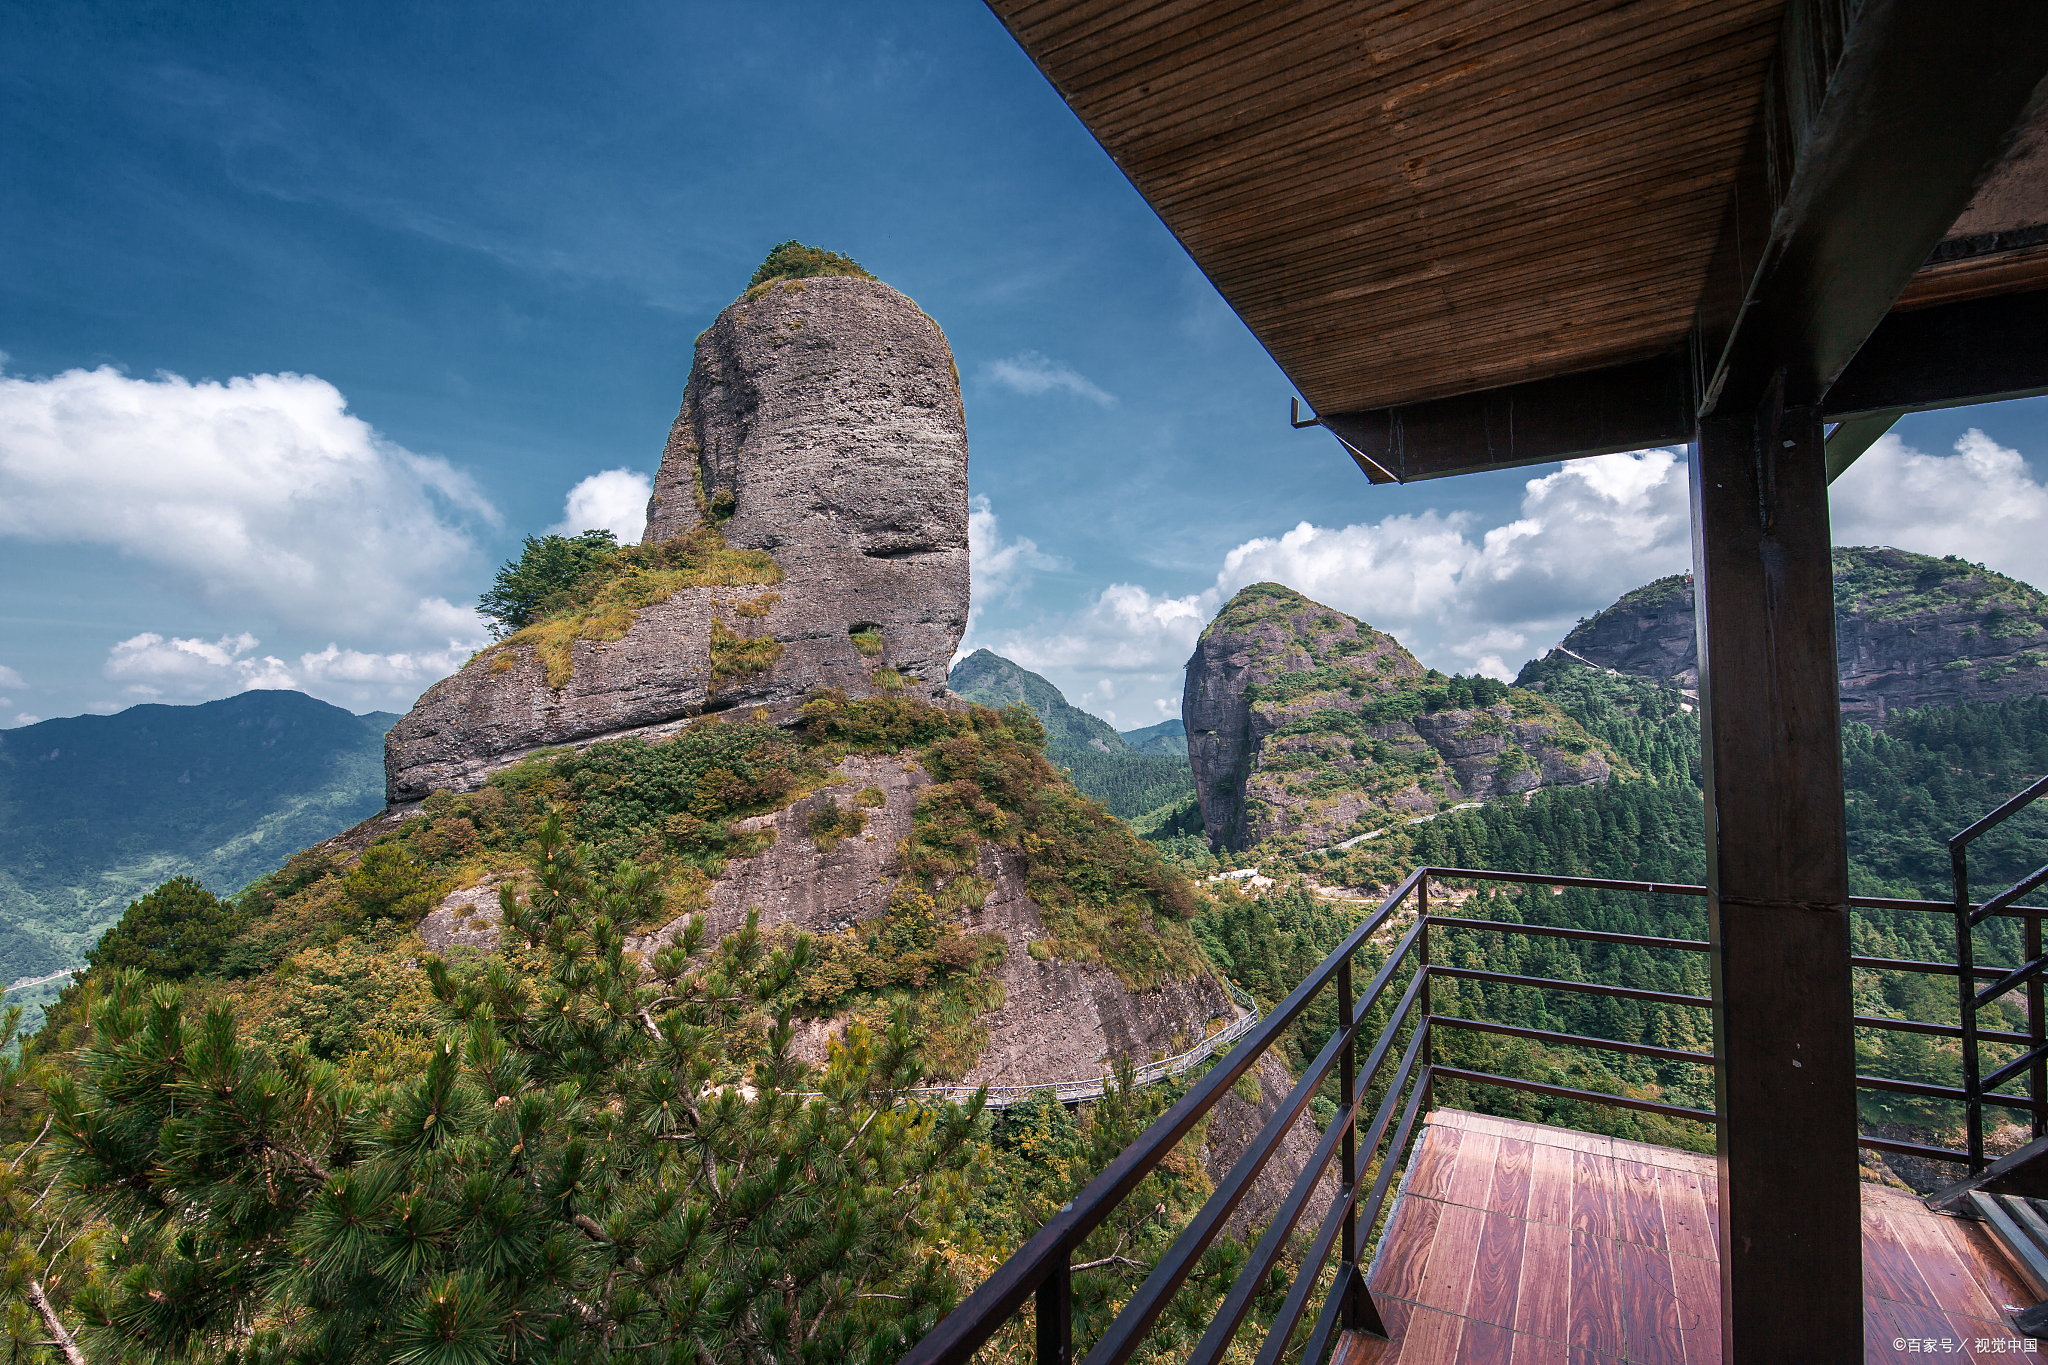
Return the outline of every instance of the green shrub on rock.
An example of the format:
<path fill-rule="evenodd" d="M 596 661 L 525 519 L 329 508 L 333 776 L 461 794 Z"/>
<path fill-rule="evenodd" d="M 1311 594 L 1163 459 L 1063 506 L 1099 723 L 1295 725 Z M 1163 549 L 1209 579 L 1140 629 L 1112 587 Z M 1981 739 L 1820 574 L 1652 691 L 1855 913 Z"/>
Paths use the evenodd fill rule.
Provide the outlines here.
<path fill-rule="evenodd" d="M 85 956 L 89 968 L 138 969 L 160 979 L 181 980 L 214 969 L 241 927 L 242 919 L 233 906 L 216 898 L 191 876 L 181 876 L 169 880 L 131 904 L 121 920 Z"/>
<path fill-rule="evenodd" d="M 827 276 L 837 276 L 871 279 L 876 278 L 848 256 L 809 246 L 792 239 L 775 246 L 750 278 L 748 291 L 750 295 L 759 288 L 777 281 Z"/>

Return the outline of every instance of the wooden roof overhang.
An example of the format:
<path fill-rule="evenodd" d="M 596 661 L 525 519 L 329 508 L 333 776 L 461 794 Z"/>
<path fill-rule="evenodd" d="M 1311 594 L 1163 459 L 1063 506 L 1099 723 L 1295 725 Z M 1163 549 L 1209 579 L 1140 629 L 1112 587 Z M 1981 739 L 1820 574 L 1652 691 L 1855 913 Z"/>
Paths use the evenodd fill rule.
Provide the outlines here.
<path fill-rule="evenodd" d="M 1759 393 L 1758 356 L 1785 370 L 1789 400 L 1825 404 L 1829 420 L 1881 431 L 1898 411 L 2048 391 L 2041 287 L 2048 286 L 2048 123 L 2040 111 L 2048 29 L 2038 5 L 1834 0 L 1405 0 L 989 0 L 989 4 L 1371 479 L 1401 481 L 1688 441 L 1698 418 Z"/>

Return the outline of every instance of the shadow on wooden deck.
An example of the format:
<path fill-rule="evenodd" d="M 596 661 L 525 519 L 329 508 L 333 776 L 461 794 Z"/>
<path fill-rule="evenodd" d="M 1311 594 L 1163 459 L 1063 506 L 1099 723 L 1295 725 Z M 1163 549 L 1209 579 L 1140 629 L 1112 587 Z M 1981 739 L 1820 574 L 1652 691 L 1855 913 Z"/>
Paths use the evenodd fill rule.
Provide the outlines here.
<path fill-rule="evenodd" d="M 1368 1279 L 1393 1339 L 1344 1338 L 1333 1358 L 1340 1365 L 1586 1365 L 1616 1360 L 1667 1365 L 1719 1365 L 1718 1197 L 1714 1158 L 1651 1145 L 1451 1110 L 1431 1114 Z M 1911 1193 L 1866 1183 L 1863 1187 L 1865 1361 L 1888 1363 L 1932 1353 L 1954 1360 L 2010 1359 L 2030 1352 L 2005 1315 L 2032 1302 L 2018 1277 L 1976 1224 L 1929 1212 Z"/>

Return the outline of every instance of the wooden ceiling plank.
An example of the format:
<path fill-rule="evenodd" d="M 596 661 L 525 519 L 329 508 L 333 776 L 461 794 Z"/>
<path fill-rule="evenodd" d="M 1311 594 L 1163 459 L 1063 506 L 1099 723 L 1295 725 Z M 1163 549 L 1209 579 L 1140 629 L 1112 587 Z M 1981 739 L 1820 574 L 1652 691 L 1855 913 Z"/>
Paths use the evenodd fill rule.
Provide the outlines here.
<path fill-rule="evenodd" d="M 1338 277 L 1306 268 L 1293 286 L 1284 280 L 1255 294 L 1232 292 L 1232 303 L 1277 321 L 1300 309 L 1345 302 L 1369 293 L 1380 295 L 1412 283 L 1476 272 L 1510 290 L 1519 288 L 1519 278 L 1507 278 L 1513 272 L 1571 259 L 1576 253 L 1596 252 L 1604 269 L 1639 240 L 1668 239 L 1690 226 L 1689 236 L 1710 243 L 1714 224 L 1692 213 L 1684 202 L 1665 200 L 1631 206 L 1631 211 L 1571 224 L 1569 230 L 1540 234 L 1511 225 L 1464 243 L 1450 239 L 1437 243 L 1433 252 L 1390 262 L 1391 271 L 1371 277 L 1357 271 Z M 1669 243 L 1674 265 L 1683 267 L 1682 278 L 1696 299 L 1700 273 L 1696 250 L 1683 241 Z M 1637 262 L 1636 278 L 1654 257 L 1643 256 Z M 1227 281 L 1234 272 L 1224 268 L 1217 273 Z M 1259 278 L 1273 281 L 1275 272 L 1267 270 Z M 1545 273 L 1558 273 L 1555 263 Z"/>
<path fill-rule="evenodd" d="M 1626 183 L 1636 187 L 1632 199 L 1664 198 L 1671 190 L 1732 184 L 1735 168 L 1727 164 L 1742 143 L 1731 137 L 1710 156 L 1692 157 L 1673 151 L 1652 162 L 1601 162 L 1587 166 L 1569 179 L 1556 175 L 1522 178 L 1520 166 L 1494 172 L 1503 184 L 1502 200 L 1516 211 L 1490 216 L 1477 231 L 1461 234 L 1463 241 L 1476 242 L 1500 233 L 1517 234 L 1566 215 L 1560 212 L 1572 198 Z M 1413 243 L 1433 243 L 1444 240 L 1432 223 L 1417 227 L 1413 205 L 1392 206 L 1365 216 L 1356 210 L 1357 192 L 1339 189 L 1300 204 L 1290 216 L 1296 226 L 1283 249 L 1255 232 L 1256 222 L 1247 216 L 1229 225 L 1232 231 L 1206 230 L 1201 234 L 1217 271 L 1251 269 L 1262 263 L 1315 256 L 1340 243 L 1384 245 L 1384 255 L 1407 253 Z M 1484 194 L 1484 171 L 1458 177 L 1472 188 L 1428 202 L 1431 219 L 1477 206 Z M 1718 206 L 1694 203 L 1693 215 L 1706 223 L 1709 236 L 1719 228 Z M 1626 121 L 1617 121 L 1612 135 L 1627 137 Z"/>
<path fill-rule="evenodd" d="M 1754 111 L 1755 96 L 1731 79 L 1754 69 L 1703 68 L 1680 52 L 1649 59 L 1627 53 L 1616 54 L 1613 66 L 1597 65 L 1579 82 L 1562 84 L 1537 96 L 1526 84 L 1503 91 L 1501 109 L 1482 105 L 1452 116 L 1432 112 L 1411 127 L 1405 122 L 1375 133 L 1373 143 L 1360 147 L 1361 125 L 1371 122 L 1349 98 L 1326 111 L 1258 135 L 1236 134 L 1228 156 L 1197 153 L 1168 166 L 1158 159 L 1126 155 L 1126 165 L 1155 186 L 1162 213 L 1172 212 L 1178 200 L 1189 195 L 1216 196 L 1231 181 L 1242 181 L 1268 194 L 1287 185 L 1273 170 L 1276 166 L 1304 166 L 1306 179 L 1324 172 L 1334 153 L 1346 164 L 1384 164 L 1391 179 L 1410 161 L 1430 161 L 1456 151 L 1461 158 L 1496 159 L 1511 153 L 1496 137 L 1515 139 L 1522 146 L 1528 139 L 1559 135 L 1574 114 L 1637 104 L 1647 94 L 1662 95 L 1655 103 L 1668 118 L 1681 117 L 1696 108 Z M 1473 146 L 1474 133 L 1488 134 L 1481 150 Z"/>
<path fill-rule="evenodd" d="M 1216 212 L 1262 196 L 1269 206 L 1274 196 L 1300 183 L 1312 183 L 1331 174 L 1326 148 L 1340 148 L 1357 143 L 1359 119 L 1346 113 L 1330 120 L 1327 132 L 1300 131 L 1297 141 L 1274 143 L 1301 171 L 1276 177 L 1270 163 L 1263 164 L 1247 154 L 1227 168 L 1216 166 L 1182 180 L 1150 174 L 1145 166 L 1133 166 L 1152 182 L 1162 216 L 1173 216 L 1183 198 L 1199 196 Z M 1574 113 L 1588 107 L 1582 102 L 1552 106 L 1524 100 L 1522 114 L 1505 118 L 1493 113 L 1449 125 L 1395 145 L 1378 144 L 1345 158 L 1344 168 L 1380 166 L 1381 178 L 1394 183 L 1406 161 L 1437 159 L 1483 126 L 1490 139 L 1487 160 L 1527 155 L 1531 143 L 1556 135 Z M 1716 72 L 1700 73 L 1695 84 L 1709 95 L 1679 108 L 1670 108 L 1673 73 L 1685 69 L 1681 58 L 1674 58 L 1670 68 L 1621 68 L 1636 71 L 1636 81 L 1618 88 L 1609 72 L 1597 71 L 1584 87 L 1599 92 L 1598 106 L 1635 110 L 1647 99 L 1650 108 L 1664 107 L 1661 122 L 1680 122 L 1703 115 L 1747 114 L 1754 109 L 1754 96 L 1742 94 Z M 1226 194 L 1217 182 L 1227 173 L 1245 186 L 1235 194 Z M 1499 152 L 1494 152 L 1492 138 L 1504 140 Z M 1732 90 L 1716 98 L 1713 90 Z"/>
<path fill-rule="evenodd" d="M 1422 90 L 1480 59 L 1494 62 L 1521 49 L 1525 66 L 1535 60 L 1530 43 L 1563 47 L 1572 39 L 1555 33 L 1560 15 L 1541 12 L 1584 8 L 1570 0 L 1549 0 L 1545 5 L 1521 7 L 1521 21 L 1512 27 L 1498 21 L 1482 40 L 1399 67 L 1376 62 L 1358 51 L 1367 36 L 1358 27 L 1339 38 L 1327 20 L 1328 7 L 1311 0 L 1298 0 L 1281 12 L 1261 17 L 1246 29 L 1261 36 L 1250 39 L 1242 31 L 1193 53 L 1183 50 L 1166 62 L 1136 62 L 1115 82 L 1103 81 L 1076 93 L 1098 124 L 1122 139 L 1131 133 L 1130 115 L 1156 109 L 1161 117 L 1202 118 L 1207 111 L 1261 103 L 1275 90 L 1284 91 L 1341 76 L 1347 86 L 1367 90 L 1373 104 L 1387 100 L 1390 91 Z"/>
<path fill-rule="evenodd" d="M 1315 111 L 1335 96 L 1332 122 L 1348 122 L 1354 134 L 1362 114 L 1391 114 L 1390 106 L 1399 105 L 1398 119 L 1427 119 L 1451 111 L 1468 120 L 1487 97 L 1527 102 L 1550 88 L 1539 83 L 1553 70 L 1567 88 L 1611 79 L 1613 72 L 1687 60 L 1699 65 L 1698 47 L 1711 41 L 1719 50 L 1743 30 L 1723 22 L 1702 21 L 1685 29 L 1646 40 L 1641 31 L 1621 26 L 1560 47 L 1572 61 L 1547 65 L 1516 49 L 1505 48 L 1487 63 L 1485 76 L 1472 76 L 1470 58 L 1458 64 L 1468 75 L 1455 89 L 1446 84 L 1444 70 L 1425 69 L 1381 82 L 1362 82 L 1355 59 L 1343 51 L 1326 52 L 1309 63 L 1270 74 L 1263 81 L 1233 82 L 1231 72 L 1218 72 L 1192 87 L 1203 97 L 1197 105 L 1149 97 L 1137 102 L 1151 115 L 1146 121 L 1112 125 L 1107 117 L 1100 124 L 1123 161 L 1145 165 L 1156 173 L 1172 173 L 1147 140 L 1162 137 L 1192 143 L 1215 137 L 1254 155 L 1258 145 L 1247 129 L 1264 124 L 1281 144 L 1295 137 L 1312 138 L 1323 130 Z M 1709 68 L 1743 64 L 1742 52 L 1718 51 Z"/>

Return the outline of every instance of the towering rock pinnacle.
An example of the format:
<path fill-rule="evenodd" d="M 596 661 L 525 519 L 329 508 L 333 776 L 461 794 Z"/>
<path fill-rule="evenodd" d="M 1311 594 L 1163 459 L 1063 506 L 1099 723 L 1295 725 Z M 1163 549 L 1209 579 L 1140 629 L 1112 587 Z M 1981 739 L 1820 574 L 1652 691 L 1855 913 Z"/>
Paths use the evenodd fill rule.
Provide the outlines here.
<path fill-rule="evenodd" d="M 1606 782 L 1619 758 L 1541 696 L 1482 678 L 1447 678 L 1422 666 L 1395 638 L 1278 584 L 1260 582 L 1240 591 L 1206 628 L 1187 667 L 1183 709 L 1188 749 L 1207 835 L 1212 842 L 1241 852 L 1271 837 L 1296 836 L 1316 848 L 1460 803 L 1523 793 L 1536 787 Z"/>
<path fill-rule="evenodd" d="M 516 635 L 427 692 L 386 739 L 387 798 L 414 801 L 434 788 L 468 789 L 535 748 L 631 734 L 666 734 L 706 711 L 765 706 L 777 718 L 790 715 L 813 688 L 834 687 L 856 696 L 888 690 L 936 699 L 966 622 L 969 597 L 967 443 L 956 368 L 941 329 L 908 299 L 877 280 L 825 276 L 772 284 L 732 304 L 698 340 L 691 374 L 657 474 L 643 545 L 671 542 L 713 526 L 734 551 L 762 551 L 773 558 L 782 580 L 745 586 L 686 586 L 633 612 L 628 626 L 597 626 L 570 642 L 553 678 L 538 644 Z M 745 647 L 749 663 L 738 671 L 713 657 L 717 648 Z"/>

